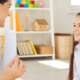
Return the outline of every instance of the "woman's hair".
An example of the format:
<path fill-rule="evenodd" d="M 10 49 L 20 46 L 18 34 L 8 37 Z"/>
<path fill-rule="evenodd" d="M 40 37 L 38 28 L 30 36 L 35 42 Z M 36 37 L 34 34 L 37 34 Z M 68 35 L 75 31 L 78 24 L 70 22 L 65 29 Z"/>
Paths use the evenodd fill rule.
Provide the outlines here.
<path fill-rule="evenodd" d="M 73 80 L 73 64 L 74 56 L 74 52 L 75 46 L 80 42 L 76 41 L 73 41 L 73 51 L 71 55 L 70 61 L 69 70 L 68 80 Z M 80 13 L 79 13 L 75 16 L 80 16 Z M 74 39 L 74 38 L 73 37 L 73 39 Z"/>
<path fill-rule="evenodd" d="M 3 4 L 9 0 L 0 0 L 0 3 Z"/>

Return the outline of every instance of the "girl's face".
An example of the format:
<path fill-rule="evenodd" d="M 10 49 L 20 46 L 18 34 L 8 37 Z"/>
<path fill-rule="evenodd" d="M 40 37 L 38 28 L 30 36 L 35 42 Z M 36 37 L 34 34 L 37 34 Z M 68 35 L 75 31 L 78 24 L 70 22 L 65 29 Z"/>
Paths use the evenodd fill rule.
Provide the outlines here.
<path fill-rule="evenodd" d="M 73 24 L 74 28 L 73 29 L 74 40 L 80 42 L 80 15 L 78 15 L 75 19 L 74 23 Z"/>
<path fill-rule="evenodd" d="M 8 1 L 3 4 L 0 3 L 0 27 L 4 27 L 5 18 L 8 16 L 10 16 L 9 9 L 11 4 L 11 0 L 6 0 Z"/>

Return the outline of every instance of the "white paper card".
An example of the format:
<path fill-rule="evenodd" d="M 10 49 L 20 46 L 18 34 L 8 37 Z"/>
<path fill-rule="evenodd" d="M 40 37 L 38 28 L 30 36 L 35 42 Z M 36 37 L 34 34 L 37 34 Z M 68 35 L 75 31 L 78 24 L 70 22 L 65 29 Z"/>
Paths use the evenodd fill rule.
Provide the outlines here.
<path fill-rule="evenodd" d="M 16 39 L 14 35 L 7 30 L 5 30 L 5 39 L 4 48 L 3 61 L 3 69 L 4 69 L 6 65 L 10 63 L 16 54 L 16 46 L 15 48 L 16 44 Z"/>

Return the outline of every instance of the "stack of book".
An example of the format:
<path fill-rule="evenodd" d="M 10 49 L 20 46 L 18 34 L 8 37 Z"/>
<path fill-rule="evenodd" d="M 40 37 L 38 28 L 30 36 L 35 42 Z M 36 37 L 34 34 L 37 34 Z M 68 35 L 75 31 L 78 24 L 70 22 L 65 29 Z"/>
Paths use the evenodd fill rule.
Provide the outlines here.
<path fill-rule="evenodd" d="M 25 41 L 18 41 L 17 44 L 17 54 L 20 55 L 37 55 L 36 49 L 35 48 L 32 42 L 32 41 L 27 40 Z"/>

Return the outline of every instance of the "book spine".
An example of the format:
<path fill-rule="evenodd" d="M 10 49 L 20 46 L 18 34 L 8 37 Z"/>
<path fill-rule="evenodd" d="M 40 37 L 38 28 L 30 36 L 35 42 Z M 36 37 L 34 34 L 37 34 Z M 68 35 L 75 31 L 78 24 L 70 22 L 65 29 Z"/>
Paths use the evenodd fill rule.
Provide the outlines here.
<path fill-rule="evenodd" d="M 31 45 L 33 50 L 34 54 L 37 55 L 36 49 L 35 48 L 32 42 L 33 41 L 28 40 L 24 40 L 30 42 Z"/>
<path fill-rule="evenodd" d="M 19 31 L 22 31 L 21 28 L 19 17 L 18 12 L 16 12 L 16 16 L 17 24 Z"/>

